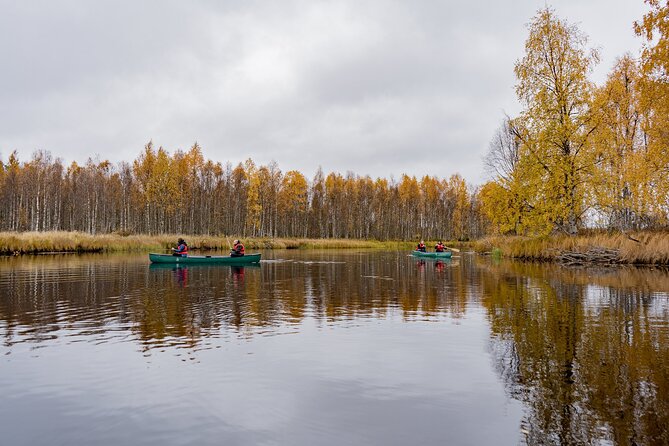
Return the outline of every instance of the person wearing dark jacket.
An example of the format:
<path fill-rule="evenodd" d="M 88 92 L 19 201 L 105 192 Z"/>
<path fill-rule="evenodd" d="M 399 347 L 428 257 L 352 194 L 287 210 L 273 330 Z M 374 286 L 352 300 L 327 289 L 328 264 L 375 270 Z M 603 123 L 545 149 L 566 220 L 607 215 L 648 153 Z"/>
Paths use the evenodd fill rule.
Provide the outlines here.
<path fill-rule="evenodd" d="M 426 246 L 423 240 L 422 239 L 418 245 L 417 244 L 416 251 L 425 252 L 426 252 Z"/>
<path fill-rule="evenodd" d="M 231 257 L 240 257 L 245 255 L 245 250 L 244 245 L 239 241 L 241 240 L 235 240 L 234 243 L 233 247 L 230 254 Z"/>

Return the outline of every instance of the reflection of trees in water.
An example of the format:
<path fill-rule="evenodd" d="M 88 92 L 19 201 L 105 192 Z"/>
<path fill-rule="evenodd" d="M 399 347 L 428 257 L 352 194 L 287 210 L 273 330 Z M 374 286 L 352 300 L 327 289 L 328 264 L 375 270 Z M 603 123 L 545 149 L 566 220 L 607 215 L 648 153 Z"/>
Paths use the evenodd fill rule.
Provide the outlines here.
<path fill-rule="evenodd" d="M 472 279 L 467 279 L 466 272 L 457 268 L 447 268 L 436 275 L 434 262 L 429 263 L 423 271 L 417 268 L 414 261 L 407 261 L 406 255 L 390 256 L 389 261 L 380 261 L 376 258 L 363 256 L 350 262 L 290 262 L 282 264 L 265 264 L 262 268 L 262 286 L 254 293 L 247 293 L 245 297 L 250 303 L 259 300 L 267 305 L 269 311 L 252 313 L 246 321 L 251 324 L 274 324 L 287 321 L 298 322 L 308 315 L 322 321 L 368 317 L 385 317 L 389 311 L 399 309 L 406 318 L 432 316 L 440 314 L 449 314 L 457 316 L 464 314 L 467 296 L 466 283 Z"/>
<path fill-rule="evenodd" d="M 489 313 L 493 335 L 492 348 L 498 370 L 512 396 L 525 402 L 528 409 L 523 423 L 529 444 L 590 444 L 599 439 L 611 440 L 618 444 L 667 444 L 669 419 L 669 337 L 666 295 L 658 302 L 651 289 L 668 289 L 669 278 L 666 272 L 620 269 L 597 272 L 586 270 L 571 270 L 545 265 L 502 264 L 485 270 L 481 277 L 483 284 L 483 302 Z"/>
<path fill-rule="evenodd" d="M 16 341 L 38 342 L 54 338 L 55 332 L 61 329 L 77 329 L 80 333 L 94 335 L 106 332 L 111 318 L 118 325 L 128 324 L 131 318 L 127 304 L 128 291 L 131 287 L 132 277 L 128 274 L 126 265 L 113 263 L 89 264 L 78 262 L 75 267 L 64 270 L 53 268 L 53 263 L 43 262 L 27 262 L 20 268 L 8 268 L 0 270 L 0 319 L 6 323 L 6 343 L 10 344 Z"/>
<path fill-rule="evenodd" d="M 63 334 L 63 330 L 85 335 L 93 341 L 133 332 L 145 349 L 173 345 L 195 348 L 208 342 L 206 338 L 235 335 L 250 336 L 311 318 L 322 324 L 340 320 L 400 315 L 406 320 L 464 316 L 468 304 L 479 299 L 488 312 L 492 334 L 491 348 L 497 369 L 512 396 L 527 404 L 524 426 L 529 444 L 585 444 L 607 438 L 619 444 L 669 444 L 666 429 L 669 421 L 669 306 L 666 295 L 655 291 L 669 291 L 669 272 L 619 268 L 598 271 L 565 269 L 558 266 L 508 263 L 493 265 L 464 256 L 455 263 L 420 262 L 391 252 L 381 256 L 365 255 L 333 255 L 316 262 L 296 261 L 264 264 L 258 268 L 203 267 L 153 268 L 117 260 L 87 262 L 74 260 L 64 268 L 61 262 L 37 261 L 17 264 L 26 267 L 0 268 L 0 324 L 5 325 L 5 343 L 42 342 Z"/>
<path fill-rule="evenodd" d="M 169 345 L 195 346 L 205 337 L 223 336 L 230 333 L 253 334 L 268 326 L 300 323 L 307 315 L 321 322 L 364 317 L 386 317 L 389 312 L 399 312 L 407 319 L 448 315 L 458 318 L 464 314 L 474 277 L 469 270 L 428 261 L 420 269 L 412 258 L 392 253 L 384 262 L 372 256 L 359 256 L 348 262 L 326 260 L 321 262 L 297 261 L 263 264 L 261 268 L 191 266 L 185 267 L 149 267 L 113 258 L 109 262 L 73 260 L 64 267 L 61 262 L 21 262 L 18 267 L 0 269 L 0 319 L 6 323 L 6 342 L 36 342 L 56 336 L 59 330 L 69 329 L 81 334 L 128 330 L 134 331 L 147 347 Z M 14 336 L 15 327 L 20 327 L 20 336 Z"/>

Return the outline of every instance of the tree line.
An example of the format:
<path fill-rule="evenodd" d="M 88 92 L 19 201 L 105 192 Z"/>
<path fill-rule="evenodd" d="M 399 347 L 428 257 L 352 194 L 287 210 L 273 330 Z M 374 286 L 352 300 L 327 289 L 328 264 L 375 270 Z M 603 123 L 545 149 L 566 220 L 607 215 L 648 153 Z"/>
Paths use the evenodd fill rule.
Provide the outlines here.
<path fill-rule="evenodd" d="M 73 161 L 69 166 L 45 151 L 35 152 L 30 160 L 21 162 L 14 151 L 5 162 L 0 162 L 0 231 L 81 231 L 93 234 L 114 232 L 152 234 L 171 233 L 194 234 L 217 234 L 262 237 L 352 238 L 385 240 L 422 238 L 453 240 L 480 237 L 485 230 L 479 207 L 477 190 L 457 174 L 445 179 L 428 176 L 420 178 L 404 175 L 398 180 L 331 172 L 326 176 L 320 168 L 311 180 L 297 170 L 282 172 L 275 162 L 258 166 L 250 159 L 235 166 L 205 159 L 198 143 L 186 151 L 178 150 L 172 153 L 149 142 L 134 161 L 117 163 L 89 159 L 83 166 Z"/>
<path fill-rule="evenodd" d="M 524 57 L 515 63 L 516 93 L 523 107 L 518 116 L 505 118 L 491 143 L 484 163 L 492 179 L 481 188 L 479 202 L 494 232 L 517 234 L 544 234 L 556 231 L 573 234 L 585 226 L 598 226 L 622 231 L 665 228 L 669 219 L 669 64 L 669 3 L 656 0 L 646 0 L 650 8 L 648 13 L 634 25 L 635 32 L 646 40 L 639 58 L 626 54 L 619 58 L 603 85 L 596 85 L 589 77 L 599 58 L 598 52 L 588 48 L 588 39 L 577 27 L 560 19 L 550 7 L 539 11 L 530 23 Z"/>

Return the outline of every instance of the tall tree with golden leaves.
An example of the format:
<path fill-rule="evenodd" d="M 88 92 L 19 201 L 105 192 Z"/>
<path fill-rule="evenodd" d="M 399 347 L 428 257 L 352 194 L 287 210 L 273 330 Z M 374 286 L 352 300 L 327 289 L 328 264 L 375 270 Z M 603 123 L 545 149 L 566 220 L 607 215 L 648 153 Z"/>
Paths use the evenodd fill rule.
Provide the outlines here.
<path fill-rule="evenodd" d="M 246 160 L 244 167 L 245 174 L 248 179 L 248 191 L 246 207 L 247 211 L 246 218 L 246 232 L 253 236 L 258 235 L 260 228 L 262 208 L 260 201 L 260 187 L 261 189 L 260 179 L 258 176 L 258 169 L 250 158 Z"/>
<path fill-rule="evenodd" d="M 525 56 L 515 64 L 515 73 L 518 80 L 516 92 L 524 107 L 520 117 L 523 131 L 519 135 L 521 142 L 521 157 L 527 157 L 530 162 L 526 166 L 531 188 L 546 206 L 542 216 L 556 228 L 570 234 L 575 234 L 585 209 L 584 198 L 587 182 L 595 161 L 590 142 L 595 126 L 591 106 L 591 99 L 594 86 L 588 79 L 588 74 L 598 61 L 598 52 L 586 48 L 587 38 L 578 28 L 557 17 L 553 10 L 546 8 L 538 12 L 529 25 L 529 36 L 525 44 Z"/>
<path fill-rule="evenodd" d="M 640 22 L 635 22 L 635 32 L 646 39 L 641 58 L 642 79 L 640 83 L 641 95 L 640 99 L 650 119 L 645 123 L 644 128 L 647 141 L 646 158 L 652 170 L 645 182 L 656 197 L 652 200 L 660 206 L 655 209 L 654 218 L 650 225 L 666 225 L 669 219 L 667 213 L 667 203 L 669 203 L 669 150 L 669 78 L 669 2 L 656 0 L 645 0 L 651 9 Z"/>
<path fill-rule="evenodd" d="M 646 151 L 645 136 L 642 127 L 645 116 L 641 108 L 639 83 L 641 82 L 641 74 L 636 61 L 627 55 L 620 59 L 608 77 L 607 82 L 596 92 L 595 101 L 599 123 L 594 136 L 594 144 L 599 163 L 594 173 L 592 188 L 593 200 L 597 208 L 605 217 L 607 226 L 623 230 L 640 228 L 645 217 L 649 215 L 652 200 L 647 185 L 647 179 L 652 169 L 648 162 Z"/>
<path fill-rule="evenodd" d="M 285 236 L 289 235 L 306 237 L 308 218 L 308 183 L 306 179 L 299 171 L 292 170 L 285 173 L 278 197 L 278 208 L 280 213 L 281 227 L 281 235 Z"/>

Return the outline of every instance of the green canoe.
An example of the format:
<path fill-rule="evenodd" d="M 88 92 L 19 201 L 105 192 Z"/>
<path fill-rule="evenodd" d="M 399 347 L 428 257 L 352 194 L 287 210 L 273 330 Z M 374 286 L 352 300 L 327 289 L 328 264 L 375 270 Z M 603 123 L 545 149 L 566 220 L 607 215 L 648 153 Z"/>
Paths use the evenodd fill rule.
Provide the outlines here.
<path fill-rule="evenodd" d="M 259 262 L 261 258 L 261 254 L 259 253 L 245 255 L 240 257 L 220 256 L 196 256 L 180 257 L 169 254 L 163 254 L 149 253 L 151 263 L 187 264 L 216 264 L 239 265 L 245 265 Z"/>
<path fill-rule="evenodd" d="M 429 252 L 413 251 L 412 254 L 414 257 L 429 258 L 447 258 L 445 259 L 451 258 L 452 254 L 452 252 L 451 251 L 439 252 Z"/>

